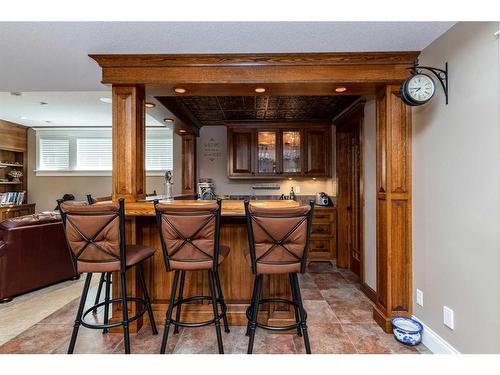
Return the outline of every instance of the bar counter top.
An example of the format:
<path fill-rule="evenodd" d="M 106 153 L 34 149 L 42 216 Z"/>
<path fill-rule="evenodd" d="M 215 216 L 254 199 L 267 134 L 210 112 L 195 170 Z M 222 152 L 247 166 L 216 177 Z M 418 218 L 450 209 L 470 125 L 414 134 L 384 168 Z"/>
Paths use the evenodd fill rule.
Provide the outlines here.
<path fill-rule="evenodd" d="M 125 202 L 125 210 L 126 216 L 155 216 L 153 202 Z M 245 217 L 244 200 L 223 200 L 222 203 L 221 216 L 226 217 Z M 271 207 L 275 208 L 280 207 L 295 207 L 299 205 L 298 202 L 291 200 L 251 200 L 251 204 L 256 206 Z M 205 202 L 212 202 L 214 201 L 192 200 L 173 200 L 175 201 L 161 202 L 174 205 L 187 204 L 198 205 Z"/>

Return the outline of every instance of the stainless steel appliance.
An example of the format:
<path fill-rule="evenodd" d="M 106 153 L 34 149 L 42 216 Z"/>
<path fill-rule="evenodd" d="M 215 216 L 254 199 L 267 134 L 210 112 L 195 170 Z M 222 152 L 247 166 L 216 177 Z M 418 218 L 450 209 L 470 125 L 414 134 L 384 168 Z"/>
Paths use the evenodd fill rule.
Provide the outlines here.
<path fill-rule="evenodd" d="M 324 193 L 324 192 L 320 192 L 316 194 L 316 197 L 315 204 L 319 206 L 328 206 L 330 203 L 330 199 L 327 194 Z"/>

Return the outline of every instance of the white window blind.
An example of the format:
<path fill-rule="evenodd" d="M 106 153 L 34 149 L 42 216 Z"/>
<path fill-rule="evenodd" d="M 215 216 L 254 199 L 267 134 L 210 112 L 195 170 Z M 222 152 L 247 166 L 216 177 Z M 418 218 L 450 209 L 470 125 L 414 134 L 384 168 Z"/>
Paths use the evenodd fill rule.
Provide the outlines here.
<path fill-rule="evenodd" d="M 112 170 L 112 142 L 111 138 L 77 138 L 76 163 L 76 170 Z"/>
<path fill-rule="evenodd" d="M 69 169 L 69 139 L 56 139 L 44 138 L 40 139 L 39 146 L 39 168 L 45 170 L 65 170 Z"/>
<path fill-rule="evenodd" d="M 173 145 L 172 138 L 158 138 L 146 137 L 146 148 L 145 152 L 146 158 L 146 170 L 157 171 L 162 170 L 160 171 L 173 170 Z"/>
<path fill-rule="evenodd" d="M 112 169 L 112 147 L 111 128 L 72 128 L 60 129 L 37 129 L 37 174 L 44 175 L 55 173 L 57 175 L 66 174 L 79 175 L 109 175 Z M 146 171 L 156 175 L 161 175 L 167 170 L 173 170 L 173 131 L 169 128 L 146 127 L 145 156 Z"/>

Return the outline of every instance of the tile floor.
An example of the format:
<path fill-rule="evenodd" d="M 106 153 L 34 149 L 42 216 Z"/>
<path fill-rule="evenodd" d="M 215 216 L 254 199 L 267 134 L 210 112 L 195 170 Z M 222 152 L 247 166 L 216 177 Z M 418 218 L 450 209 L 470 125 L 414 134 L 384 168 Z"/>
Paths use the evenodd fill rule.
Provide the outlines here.
<path fill-rule="evenodd" d="M 391 334 L 387 334 L 372 320 L 372 303 L 359 289 L 356 276 L 349 271 L 335 268 L 325 263 L 310 264 L 308 273 L 300 276 L 300 284 L 305 307 L 308 313 L 308 324 L 312 351 L 317 354 L 368 353 L 378 354 L 387 353 L 397 354 L 430 353 L 428 349 L 422 344 L 417 347 L 407 347 L 397 342 Z M 74 300 L 34 324 L 0 346 L 0 353 L 65 353 L 67 349 L 73 322 L 79 299 Z M 213 326 L 199 328 L 181 329 L 178 335 L 169 335 L 168 353 L 217 353 L 216 337 Z M 293 334 L 277 334 L 259 329 L 256 334 L 254 353 L 282 354 L 305 353 L 303 339 Z M 99 331 L 81 328 L 74 353 L 123 353 L 123 340 L 121 334 L 112 334 L 104 335 Z M 163 327 L 159 325 L 160 335 L 152 336 L 149 326 L 144 326 L 139 332 L 131 337 L 132 353 L 154 354 L 159 352 Z M 225 353 L 245 353 L 248 339 L 245 335 L 245 327 L 233 326 L 229 334 L 223 333 Z M 89 295 L 89 304 L 94 300 Z"/>

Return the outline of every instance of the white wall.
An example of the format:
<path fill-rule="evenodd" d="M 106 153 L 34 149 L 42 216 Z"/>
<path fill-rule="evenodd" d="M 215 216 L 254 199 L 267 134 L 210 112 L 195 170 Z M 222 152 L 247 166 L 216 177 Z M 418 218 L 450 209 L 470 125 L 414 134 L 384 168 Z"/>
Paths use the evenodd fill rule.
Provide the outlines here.
<path fill-rule="evenodd" d="M 376 102 L 374 98 L 367 98 L 364 110 L 363 138 L 363 171 L 364 213 L 364 282 L 376 292 Z"/>
<path fill-rule="evenodd" d="M 419 288 L 424 292 L 424 307 L 414 304 L 414 314 L 461 353 L 500 353 L 500 145 L 499 42 L 493 35 L 500 27 L 498 22 L 480 23 L 466 23 L 462 21 L 421 52 L 420 64 L 441 67 L 448 61 L 450 85 L 449 105 L 445 105 L 443 92 L 439 86 L 434 99 L 426 105 L 413 110 L 413 264 L 414 289 Z M 443 326 L 442 311 L 444 304 L 455 311 L 455 330 Z"/>
<path fill-rule="evenodd" d="M 66 176 L 62 177 L 46 176 L 36 176 L 35 170 L 36 168 L 36 132 L 32 129 L 28 129 L 28 199 L 30 203 L 36 203 L 36 212 L 52 210 L 56 207 L 56 199 L 60 198 L 66 193 L 74 194 L 76 200 L 85 200 L 87 194 L 91 194 L 95 196 L 107 196 L 111 194 L 112 185 L 111 180 L 111 176 L 93 176 L 89 177 L 81 176 Z M 180 155 L 181 143 L 180 136 L 174 134 L 173 148 L 174 156 L 174 195 L 181 192 L 180 181 L 181 183 L 181 159 L 175 155 Z M 155 176 L 146 177 L 146 191 L 151 194 L 155 189 L 159 195 L 163 192 L 163 177 Z"/>
<path fill-rule="evenodd" d="M 227 128 L 224 126 L 205 126 L 200 129 L 200 136 L 197 140 L 197 152 L 198 158 L 197 162 L 199 178 L 212 178 L 216 184 L 215 189 L 217 194 L 249 195 L 262 195 L 289 194 L 291 186 L 300 186 L 300 194 L 314 194 L 317 192 L 324 192 L 329 195 L 334 195 L 334 179 L 319 179 L 315 181 L 311 179 L 277 180 L 264 181 L 256 180 L 230 180 L 227 176 Z M 280 186 L 280 190 L 252 190 L 252 185 L 265 182 L 278 183 Z M 332 156 L 334 159 L 335 151 L 335 138 L 333 133 L 332 140 L 333 147 Z M 332 166 L 333 172 L 332 176 L 335 176 L 335 164 L 333 161 Z M 213 147 L 209 147 L 208 143 L 212 143 Z"/>

